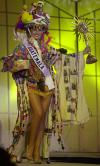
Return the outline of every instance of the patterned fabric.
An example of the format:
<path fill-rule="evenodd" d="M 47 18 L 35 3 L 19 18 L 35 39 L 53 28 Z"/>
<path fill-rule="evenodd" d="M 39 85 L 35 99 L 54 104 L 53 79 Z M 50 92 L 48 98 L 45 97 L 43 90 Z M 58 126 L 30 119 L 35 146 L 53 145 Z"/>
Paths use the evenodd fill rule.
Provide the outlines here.
<path fill-rule="evenodd" d="M 52 72 L 51 65 L 52 64 L 48 63 L 48 59 L 53 59 L 50 62 L 54 63 L 55 61 L 55 66 L 57 73 L 56 75 L 53 75 L 53 78 L 55 85 L 54 93 L 48 115 L 46 123 L 46 128 L 44 136 L 44 140 L 46 140 L 46 142 L 43 146 L 43 155 L 44 159 L 45 157 L 49 156 L 49 149 L 50 143 L 51 133 L 57 134 L 57 137 L 58 141 L 64 151 L 64 147 L 62 137 L 62 132 L 63 124 L 73 123 L 75 124 L 79 124 L 84 123 L 89 119 L 89 115 L 87 106 L 82 85 L 82 79 L 84 68 L 84 58 L 82 54 L 79 55 L 75 54 L 71 54 L 67 56 L 63 54 L 61 55 L 58 53 L 51 49 L 51 51 L 47 54 L 47 58 L 43 57 L 43 60 Z M 27 51 L 23 45 L 17 47 L 16 48 L 13 53 L 13 56 L 3 58 L 3 70 L 1 71 L 8 71 L 12 72 L 13 68 L 14 68 L 15 62 L 19 62 L 22 59 L 25 63 L 28 59 L 28 66 L 26 69 L 25 66 L 16 72 L 12 74 L 17 86 L 17 91 L 18 115 L 15 127 L 13 133 L 13 142 L 10 148 L 11 153 L 15 153 L 16 155 L 23 152 L 25 145 L 25 135 L 27 130 L 27 126 L 31 119 L 31 114 L 28 96 L 27 91 L 27 86 L 30 88 L 34 89 L 34 93 L 36 93 L 43 96 L 52 93 L 52 91 L 44 90 L 46 88 L 44 84 L 44 79 L 43 75 L 32 60 L 30 56 Z M 40 87 L 44 87 L 44 89 L 40 89 Z M 39 82 L 40 80 L 40 84 L 39 86 Z M 58 60 L 56 59 L 59 58 Z"/>
<path fill-rule="evenodd" d="M 38 80 L 43 80 L 45 79 L 43 74 L 38 68 L 32 59 L 24 45 L 18 45 L 14 50 L 12 56 L 4 57 L 2 58 L 3 62 L 3 67 L 2 71 L 4 72 L 8 72 L 7 71 L 14 73 L 13 72 L 23 71 L 22 70 L 28 69 L 27 74 L 27 79 L 32 82 L 33 80 L 40 81 Z M 43 61 L 50 70 L 52 75 L 53 73 L 53 71 L 51 66 L 55 61 L 58 57 L 59 55 L 60 54 L 55 51 L 54 53 L 51 48 L 49 52 L 44 52 L 46 53 L 45 56 L 43 52 L 42 57 L 42 59 Z"/>
<path fill-rule="evenodd" d="M 27 88 L 26 80 L 22 78 L 18 78 L 16 79 L 17 91 L 17 99 L 18 113 L 16 122 L 13 132 L 13 141 L 11 145 L 8 150 L 9 150 L 9 153 L 17 156 L 18 154 L 18 156 L 22 155 L 23 152 L 25 148 L 25 136 L 27 131 L 27 127 L 30 121 L 31 116 L 31 112 L 30 107 L 28 95 Z"/>
<path fill-rule="evenodd" d="M 16 83 L 17 87 L 17 100 L 18 110 L 18 114 L 15 126 L 13 132 L 13 141 L 10 147 L 9 146 L 9 151 L 12 155 L 12 153 L 17 156 L 17 154 L 22 154 L 24 150 L 23 145 L 25 148 L 25 137 L 27 129 L 27 126 L 31 119 L 30 111 L 30 107 L 29 102 L 27 91 L 27 85 L 29 89 L 30 88 L 34 89 L 33 92 L 39 95 L 44 96 L 51 94 L 54 91 L 49 91 L 47 87 L 45 86 L 44 81 L 44 77 L 40 70 L 37 67 L 26 50 L 26 48 L 22 45 L 20 45 L 15 48 L 15 49 L 12 56 L 4 57 L 3 60 L 3 70 L 1 71 L 5 72 L 7 71 L 12 72 L 12 75 Z M 56 108 L 57 107 L 53 106 L 55 102 L 55 98 L 54 96 L 52 102 L 51 106 L 52 110 L 53 110 L 51 115 L 50 111 L 51 113 L 51 110 L 50 110 L 46 128 L 45 133 L 47 140 L 49 137 L 48 138 L 50 132 L 51 134 L 52 128 L 54 133 L 58 130 L 56 123 L 58 120 L 56 116 Z M 54 64 L 55 59 L 57 59 L 57 54 L 55 51 L 55 55 L 53 52 L 50 56 L 50 51 L 43 59 L 44 63 L 51 69 L 51 74 L 52 72 L 51 65 L 52 63 L 47 63 L 49 62 L 53 62 Z M 43 154 L 47 155 L 47 152 L 43 152 Z M 51 126 L 50 127 L 51 120 L 52 122 Z M 62 133 L 59 133 L 59 137 L 60 139 L 60 134 Z M 40 89 L 43 87 L 44 87 L 44 89 Z"/>
<path fill-rule="evenodd" d="M 83 83 L 82 79 L 84 71 L 84 66 L 85 68 L 84 62 L 84 58 L 83 53 L 79 53 L 79 55 L 75 54 L 63 55 L 60 63 L 61 69 L 60 67 L 61 72 L 60 70 L 61 77 L 60 75 L 59 83 L 58 88 L 59 86 L 60 104 L 60 112 L 62 121 L 66 123 L 81 124 L 83 124 L 89 120 L 89 113 L 87 104 L 85 98 L 83 87 Z"/>

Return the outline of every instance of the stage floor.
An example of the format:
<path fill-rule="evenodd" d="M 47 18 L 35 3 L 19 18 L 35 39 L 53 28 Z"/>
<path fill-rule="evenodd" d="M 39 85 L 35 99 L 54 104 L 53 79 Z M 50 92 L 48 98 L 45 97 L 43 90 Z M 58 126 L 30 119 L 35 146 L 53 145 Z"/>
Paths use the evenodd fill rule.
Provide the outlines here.
<path fill-rule="evenodd" d="M 50 166 L 98 166 L 98 165 L 100 166 L 100 153 L 63 153 L 65 152 L 61 153 L 61 152 L 59 153 L 55 152 L 54 154 L 53 152 L 51 156 L 50 154 L 50 159 L 51 161 Z M 44 166 L 48 166 L 49 164 L 43 162 L 42 164 L 34 164 L 30 163 L 25 159 L 23 159 L 23 162 L 19 164 L 16 165 L 21 166 L 29 166 L 34 165 L 38 166 L 42 165 Z"/>
<path fill-rule="evenodd" d="M 31 165 L 38 166 L 43 166 L 41 165 L 45 166 L 49 166 L 47 165 L 54 166 L 97 166 L 97 164 L 90 164 L 82 163 L 84 164 L 80 163 L 71 163 L 57 162 L 52 162 L 49 164 L 43 164 L 45 163 L 39 164 L 33 164 L 29 163 L 25 162 L 27 163 L 23 163 L 16 165 L 19 166 L 33 166 Z M 98 164 L 99 166 L 100 166 L 100 164 Z"/>

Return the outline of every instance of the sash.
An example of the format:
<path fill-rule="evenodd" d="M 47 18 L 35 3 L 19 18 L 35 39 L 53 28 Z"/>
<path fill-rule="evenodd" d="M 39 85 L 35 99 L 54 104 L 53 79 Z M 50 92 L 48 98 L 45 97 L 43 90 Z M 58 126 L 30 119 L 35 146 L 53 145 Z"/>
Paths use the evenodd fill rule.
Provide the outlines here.
<path fill-rule="evenodd" d="M 44 75 L 45 77 L 45 84 L 48 86 L 49 90 L 53 89 L 54 88 L 54 84 L 50 73 L 49 70 L 44 63 L 43 63 L 38 55 L 37 51 L 33 48 L 35 47 L 33 47 L 28 43 L 26 43 L 24 44 L 32 58 L 37 66 L 41 71 Z"/>

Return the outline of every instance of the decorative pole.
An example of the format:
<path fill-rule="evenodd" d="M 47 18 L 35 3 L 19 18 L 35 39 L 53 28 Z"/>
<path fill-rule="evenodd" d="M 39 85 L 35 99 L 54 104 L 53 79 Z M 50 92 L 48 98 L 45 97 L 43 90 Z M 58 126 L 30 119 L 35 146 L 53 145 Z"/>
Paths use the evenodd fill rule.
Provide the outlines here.
<path fill-rule="evenodd" d="M 78 1 L 80 0 L 73 0 L 71 1 L 75 2 L 75 18 L 78 18 Z M 79 50 L 78 44 L 79 46 L 78 39 L 78 31 L 77 29 L 75 35 L 76 33 L 76 49 L 77 55 Z"/>
<path fill-rule="evenodd" d="M 75 4 L 75 17 L 78 18 L 78 0 L 74 0 Z M 78 39 L 78 31 L 76 31 L 76 51 L 78 56 L 79 47 L 78 44 L 79 46 Z"/>

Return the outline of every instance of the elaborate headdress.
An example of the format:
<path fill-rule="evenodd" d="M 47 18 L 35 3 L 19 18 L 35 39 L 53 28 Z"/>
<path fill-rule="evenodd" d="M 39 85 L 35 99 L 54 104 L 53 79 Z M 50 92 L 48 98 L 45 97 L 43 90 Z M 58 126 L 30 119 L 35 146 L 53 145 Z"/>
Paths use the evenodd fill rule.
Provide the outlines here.
<path fill-rule="evenodd" d="M 15 30 L 16 31 L 20 30 L 29 31 L 30 28 L 33 28 L 33 30 L 36 30 L 36 25 L 38 25 L 40 29 L 38 30 L 45 32 L 47 32 L 49 24 L 50 17 L 49 16 L 49 15 L 43 12 L 43 8 L 44 2 L 40 1 L 36 2 L 38 3 L 33 3 L 31 4 L 31 8 L 29 11 L 26 5 L 23 6 L 23 10 L 18 19 L 18 21 L 16 25 Z"/>

